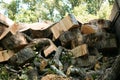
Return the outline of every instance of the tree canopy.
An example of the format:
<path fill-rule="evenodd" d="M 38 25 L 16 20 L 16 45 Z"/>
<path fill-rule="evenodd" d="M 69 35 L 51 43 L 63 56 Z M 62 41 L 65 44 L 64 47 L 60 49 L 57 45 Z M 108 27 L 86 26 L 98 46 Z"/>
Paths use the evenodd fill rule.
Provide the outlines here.
<path fill-rule="evenodd" d="M 0 8 L 4 14 L 13 20 L 17 22 L 28 22 L 28 23 L 41 21 L 42 20 L 48 20 L 56 22 L 63 18 L 63 17 L 69 13 L 70 13 L 74 14 L 76 18 L 77 18 L 82 22 L 84 22 L 91 19 L 96 18 L 101 18 L 108 19 L 112 7 L 111 7 L 114 1 L 115 0 L 11 0 L 10 4 L 9 2 L 8 4 L 6 0 L 0 0 Z"/>

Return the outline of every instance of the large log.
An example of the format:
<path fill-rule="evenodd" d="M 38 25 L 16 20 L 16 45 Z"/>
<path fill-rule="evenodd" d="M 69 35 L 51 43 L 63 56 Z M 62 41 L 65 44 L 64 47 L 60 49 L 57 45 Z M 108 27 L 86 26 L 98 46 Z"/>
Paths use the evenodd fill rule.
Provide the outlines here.
<path fill-rule="evenodd" d="M 101 49 L 108 49 L 117 48 L 117 43 L 115 38 L 113 38 L 109 39 L 100 41 L 97 43 L 96 44 L 96 48 Z"/>
<path fill-rule="evenodd" d="M 0 28 L 1 29 L 0 34 L 0 40 L 5 37 L 10 30 L 10 28 L 14 25 L 14 21 L 13 21 L 7 17 L 5 16 L 0 13 L 0 27 L 1 27 L 3 28 Z M 1 25 L 2 23 L 2 26 Z M 1 32 L 2 32 L 2 33 L 1 34 Z"/>
<path fill-rule="evenodd" d="M 104 28 L 110 28 L 111 22 L 110 20 L 100 19 L 94 19 L 88 22 L 91 23 L 89 24 L 95 25 L 99 28 L 103 29 Z"/>
<path fill-rule="evenodd" d="M 98 29 L 96 26 L 88 24 L 83 24 L 81 28 L 81 33 L 84 34 L 89 34 L 96 33 Z M 95 27 L 96 27 L 96 28 L 95 29 Z"/>
<path fill-rule="evenodd" d="M 33 39 L 33 40 L 27 47 L 35 48 L 35 51 L 40 52 L 42 52 L 43 50 L 44 56 L 44 57 L 48 57 L 46 56 L 50 55 L 50 52 L 51 54 L 54 50 L 55 52 L 57 48 L 51 40 L 47 38 L 40 38 L 38 39 Z"/>
<path fill-rule="evenodd" d="M 5 36 L 7 37 L 4 37 L 1 41 L 1 42 L 5 49 L 14 49 L 18 48 L 19 49 L 24 48 L 24 45 L 25 47 L 28 43 L 23 33 L 17 33 L 14 35 L 13 35 L 10 33 Z"/>
<path fill-rule="evenodd" d="M 66 31 L 59 36 L 59 40 L 61 41 L 62 46 L 66 47 L 67 48 L 72 49 L 79 45 L 83 43 L 83 38 L 81 33 L 79 29 L 80 28 L 73 28 L 69 31 Z"/>
<path fill-rule="evenodd" d="M 89 23 L 83 24 L 81 28 L 81 32 L 84 34 L 88 34 L 99 33 L 103 31 L 105 28 L 106 30 L 110 29 L 111 21 L 110 20 L 100 19 L 96 19 L 89 21 Z"/>
<path fill-rule="evenodd" d="M 76 19 L 75 18 L 72 14 L 69 14 L 69 15 L 65 17 L 60 21 L 54 25 L 53 25 L 51 29 L 53 33 L 55 39 L 57 39 L 60 35 L 62 33 L 65 31 L 67 31 L 72 28 L 77 27 L 79 27 L 80 26 Z"/>
<path fill-rule="evenodd" d="M 24 32 L 28 35 L 33 38 L 47 38 L 51 36 L 52 34 L 51 30 L 50 29 L 50 28 L 53 23 L 48 21 L 44 21 L 44 22 L 35 23 L 29 24 L 25 23 L 21 23 L 18 25 L 22 27 L 19 29 L 19 32 Z"/>
<path fill-rule="evenodd" d="M 83 37 L 79 28 L 73 28 L 70 30 L 73 35 L 74 37 L 75 35 L 75 39 L 72 40 L 71 47 L 72 49 L 82 44 L 83 44 Z"/>
<path fill-rule="evenodd" d="M 73 32 L 67 31 L 66 31 L 60 35 L 59 39 L 63 47 L 64 46 L 66 48 L 70 48 L 71 50 L 71 45 L 73 40 L 76 38 L 72 33 Z"/>
<path fill-rule="evenodd" d="M 24 31 L 28 32 L 30 29 L 30 33 L 28 33 L 29 35 L 30 36 L 34 38 L 40 38 L 49 37 L 52 33 L 50 29 L 48 29 L 52 24 L 52 22 L 46 21 L 42 22 L 29 24 L 25 23 L 17 23 L 11 22 L 11 23 L 7 29 L 6 27 L 0 37 L 0 39 L 4 38 L 8 33 L 9 32 L 10 32 L 14 35 L 18 33 L 16 32 L 24 32 Z"/>
<path fill-rule="evenodd" d="M 34 57 L 35 57 L 35 53 L 31 48 L 25 47 L 26 48 L 22 49 L 9 59 L 10 64 L 14 65 L 15 66 L 21 66 L 28 62 Z"/>
<path fill-rule="evenodd" d="M 82 56 L 88 55 L 89 51 L 88 53 L 87 45 L 85 44 L 81 45 L 79 45 L 79 46 L 71 50 L 72 53 L 75 58 Z"/>
<path fill-rule="evenodd" d="M 107 33 L 106 34 L 103 39 L 95 43 L 95 47 L 100 51 L 103 53 L 109 53 L 109 54 L 114 52 L 115 55 L 115 52 L 114 51 L 118 52 L 116 51 L 118 51 L 117 42 L 115 34 L 111 34 Z"/>

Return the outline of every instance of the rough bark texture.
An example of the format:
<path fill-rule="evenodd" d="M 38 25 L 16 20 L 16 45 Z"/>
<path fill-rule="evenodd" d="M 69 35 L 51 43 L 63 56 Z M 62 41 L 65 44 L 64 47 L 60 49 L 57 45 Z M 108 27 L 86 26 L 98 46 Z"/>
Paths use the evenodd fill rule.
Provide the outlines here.
<path fill-rule="evenodd" d="M 24 46 L 26 46 L 28 42 L 27 41 L 23 34 L 24 33 L 18 33 L 14 35 L 12 35 L 11 33 L 9 34 L 1 40 L 1 42 L 3 45 L 5 49 L 10 49 L 21 48 L 19 49 L 24 48 Z"/>
<path fill-rule="evenodd" d="M 120 60 L 120 54 L 116 59 L 114 63 L 109 71 L 107 71 L 105 72 L 107 73 L 102 76 L 104 77 L 99 80 L 119 80 L 120 72 L 120 62 L 119 64 Z"/>
<path fill-rule="evenodd" d="M 19 66 L 23 65 L 34 57 L 35 57 L 35 52 L 30 48 L 25 48 L 16 53 L 16 55 L 12 56 L 10 59 L 10 63 L 13 65 Z"/>

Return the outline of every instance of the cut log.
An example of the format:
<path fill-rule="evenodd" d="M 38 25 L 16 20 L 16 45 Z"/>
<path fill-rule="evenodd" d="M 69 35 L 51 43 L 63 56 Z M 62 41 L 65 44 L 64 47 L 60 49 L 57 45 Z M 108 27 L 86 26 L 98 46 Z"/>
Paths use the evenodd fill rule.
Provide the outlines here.
<path fill-rule="evenodd" d="M 100 51 L 104 53 L 111 53 L 118 50 L 117 45 L 116 36 L 113 34 L 107 34 L 109 35 L 105 36 L 105 38 L 99 41 L 95 44 L 95 47 Z"/>
<path fill-rule="evenodd" d="M 81 29 L 81 33 L 84 34 L 89 34 L 96 33 L 96 30 L 92 27 L 96 27 L 93 25 L 85 24 L 83 25 L 82 25 Z"/>
<path fill-rule="evenodd" d="M 95 47 L 95 44 L 99 41 L 103 41 L 101 40 L 105 39 L 104 33 L 103 32 L 99 34 L 94 33 L 94 34 L 83 35 L 83 39 L 84 43 L 88 44 L 88 47 Z"/>
<path fill-rule="evenodd" d="M 0 52 L 0 62 L 5 61 L 3 56 L 3 52 L 1 50 Z"/>
<path fill-rule="evenodd" d="M 87 44 L 82 44 L 84 45 L 79 45 L 79 46 L 71 50 L 71 52 L 72 52 L 74 57 L 76 58 L 82 56 L 88 55 L 88 53 L 89 53 L 87 48 Z"/>
<path fill-rule="evenodd" d="M 55 52 L 57 48 L 54 43 L 50 40 L 49 39 L 50 43 L 50 46 L 48 48 L 44 49 L 44 53 L 45 57 L 46 57 L 52 53 L 54 50 Z"/>
<path fill-rule="evenodd" d="M 9 27 L 13 25 L 15 23 L 13 21 L 0 13 L 0 23 L 1 23 Z"/>
<path fill-rule="evenodd" d="M 72 60 L 72 64 L 76 66 L 74 67 L 83 67 L 89 69 L 93 68 L 96 62 L 97 61 L 96 56 L 88 56 L 84 57 L 85 56 L 81 57 L 75 58 Z"/>
<path fill-rule="evenodd" d="M 42 22 L 29 24 L 25 23 L 21 23 L 19 24 L 21 27 L 22 28 L 18 31 L 22 32 L 25 31 L 29 29 L 36 30 L 44 30 L 50 27 L 51 27 L 51 26 L 53 23 L 49 21 L 44 21 Z"/>
<path fill-rule="evenodd" d="M 67 31 L 66 31 L 60 35 L 59 39 L 63 47 L 64 46 L 66 48 L 71 49 L 71 45 L 72 41 L 76 38 L 72 33 L 73 32 Z"/>
<path fill-rule="evenodd" d="M 93 34 L 101 34 L 103 31 L 103 29 L 101 28 L 98 27 L 100 26 L 88 23 L 85 24 L 83 24 L 81 28 L 81 33 L 84 34 L 88 34 L 86 35 Z"/>
<path fill-rule="evenodd" d="M 0 23 L 0 40 L 6 36 L 9 31 L 9 29 L 4 25 Z"/>
<path fill-rule="evenodd" d="M 79 29 L 80 28 L 73 28 L 69 31 L 66 31 L 59 36 L 59 40 L 61 41 L 62 46 L 66 47 L 64 48 L 72 49 L 79 45 L 83 43 L 83 38 L 81 33 Z"/>
<path fill-rule="evenodd" d="M 2 50 L 4 51 L 0 51 L 0 62 L 2 62 L 6 61 L 12 57 L 15 53 L 13 51 L 9 50 Z"/>
<path fill-rule="evenodd" d="M 1 41 L 1 42 L 5 49 L 14 49 L 19 48 L 17 49 L 25 48 L 23 47 L 27 45 L 27 41 L 24 36 L 23 33 L 18 33 L 14 35 L 13 35 L 10 33 L 5 36 L 7 37 L 4 37 Z"/>
<path fill-rule="evenodd" d="M 2 28 L 0 28 L 0 40 L 6 36 L 7 34 L 10 31 L 10 28 L 14 25 L 14 22 L 10 19 L 0 13 L 0 27 L 1 27 L 1 24 L 5 26 L 2 26 Z M 1 29 L 3 30 L 1 31 Z M 2 33 L 1 32 L 2 32 Z"/>
<path fill-rule="evenodd" d="M 106 54 L 110 54 L 114 53 L 114 55 L 117 54 L 118 49 L 117 45 L 116 40 L 115 38 L 111 38 L 111 39 L 99 41 L 98 44 L 97 42 L 95 47 L 101 52 Z M 115 51 L 117 52 L 114 52 Z"/>
<path fill-rule="evenodd" d="M 60 35 L 62 32 L 67 31 L 72 28 L 77 27 L 79 27 L 80 26 L 76 19 L 75 18 L 72 14 L 69 14 L 69 15 L 65 17 L 60 21 L 54 25 L 53 25 L 51 29 L 53 33 L 55 39 L 57 39 Z"/>
<path fill-rule="evenodd" d="M 73 38 L 71 45 L 71 49 L 72 49 L 82 44 L 83 44 L 83 37 L 79 28 L 73 28 L 70 30 L 73 35 L 75 38 L 74 40 Z"/>
<path fill-rule="evenodd" d="M 105 28 L 109 29 L 107 28 L 110 28 L 111 21 L 102 19 L 96 19 L 89 21 L 89 23 L 83 24 L 81 28 L 81 32 L 84 34 L 90 34 L 102 32 L 103 29 Z"/>
<path fill-rule="evenodd" d="M 53 23 L 52 22 L 44 21 L 45 22 L 36 23 L 28 24 L 22 23 L 18 25 L 21 26 L 21 29 L 19 29 L 19 32 L 24 32 L 28 35 L 33 38 L 48 38 L 51 34 L 52 36 L 52 33 L 50 29 L 50 28 Z"/>
<path fill-rule="evenodd" d="M 33 40 L 27 47 L 35 48 L 34 47 L 37 49 L 35 50 L 39 52 L 43 51 L 45 57 L 48 57 L 46 56 L 50 55 L 50 52 L 51 54 L 54 50 L 55 52 L 57 48 L 51 40 L 47 38 L 41 38 L 37 39 L 33 39 Z"/>
<path fill-rule="evenodd" d="M 17 55 L 12 56 L 9 61 L 10 63 L 11 64 L 15 66 L 21 66 L 28 62 L 34 57 L 35 57 L 35 53 L 31 48 L 25 47 L 25 48 L 20 50 L 20 51 L 15 54 Z"/>
<path fill-rule="evenodd" d="M 31 36 L 30 34 L 31 38 L 47 38 L 51 36 L 52 34 L 51 30 L 49 29 L 45 29 L 47 30 L 41 30 L 43 31 L 37 30 L 30 30 Z"/>
<path fill-rule="evenodd" d="M 102 28 L 100 29 L 105 28 L 110 28 L 111 22 L 110 20 L 100 19 L 96 19 L 89 21 L 90 24 L 95 25 L 99 28 Z"/>

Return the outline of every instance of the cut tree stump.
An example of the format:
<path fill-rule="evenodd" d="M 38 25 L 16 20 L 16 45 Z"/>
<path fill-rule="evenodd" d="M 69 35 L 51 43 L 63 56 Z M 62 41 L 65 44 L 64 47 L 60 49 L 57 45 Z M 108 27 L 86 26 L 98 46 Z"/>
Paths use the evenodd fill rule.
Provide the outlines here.
<path fill-rule="evenodd" d="M 60 35 L 62 33 L 65 31 L 67 31 L 72 28 L 77 27 L 79 27 L 80 26 L 78 22 L 72 14 L 69 14 L 69 15 L 65 17 L 60 21 L 52 26 L 51 29 L 53 33 L 55 39 L 57 39 Z"/>

